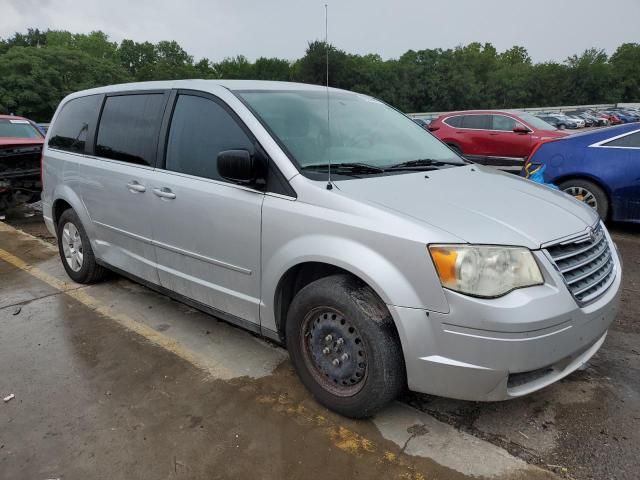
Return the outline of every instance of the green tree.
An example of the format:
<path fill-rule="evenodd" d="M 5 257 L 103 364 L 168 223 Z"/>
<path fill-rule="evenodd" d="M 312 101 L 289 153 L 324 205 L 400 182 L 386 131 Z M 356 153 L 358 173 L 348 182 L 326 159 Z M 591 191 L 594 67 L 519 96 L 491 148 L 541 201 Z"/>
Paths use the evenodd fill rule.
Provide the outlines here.
<path fill-rule="evenodd" d="M 250 79 L 255 78 L 254 76 L 253 65 L 249 62 L 247 58 L 242 55 L 237 55 L 239 56 L 226 58 L 213 66 L 217 78 L 224 79 Z"/>
<path fill-rule="evenodd" d="M 290 79 L 291 72 L 290 74 L 291 67 L 289 61 L 281 59 L 260 57 L 255 62 L 253 66 L 253 79 L 285 81 Z"/>
<path fill-rule="evenodd" d="M 125 38 L 121 43 L 118 49 L 117 56 L 120 63 L 136 81 L 140 79 L 140 71 L 145 67 L 149 65 L 156 65 L 158 58 L 155 47 L 152 43 L 148 42 L 139 43 Z"/>
<path fill-rule="evenodd" d="M 619 47 L 611 57 L 610 62 L 612 69 L 612 77 L 614 84 L 618 86 L 620 98 L 621 102 L 640 102 L 640 44 L 636 43 L 625 43 Z"/>
<path fill-rule="evenodd" d="M 96 58 L 82 51 L 57 47 L 38 48 L 24 47 L 14 47 L 0 56 L 0 111 L 11 112 L 31 118 L 37 121 L 49 121 L 55 109 L 62 98 L 72 92 L 98 86 L 119 83 L 129 80 L 127 73 L 118 65 L 108 60 Z"/>
<path fill-rule="evenodd" d="M 593 48 L 584 51 L 581 55 L 574 55 L 568 58 L 566 62 L 569 67 L 568 74 L 568 81 L 572 87 L 567 100 L 569 103 L 578 104 L 601 103 L 611 101 L 616 101 L 618 96 L 614 85 L 612 85 L 611 66 L 608 62 L 608 58 L 604 50 Z"/>

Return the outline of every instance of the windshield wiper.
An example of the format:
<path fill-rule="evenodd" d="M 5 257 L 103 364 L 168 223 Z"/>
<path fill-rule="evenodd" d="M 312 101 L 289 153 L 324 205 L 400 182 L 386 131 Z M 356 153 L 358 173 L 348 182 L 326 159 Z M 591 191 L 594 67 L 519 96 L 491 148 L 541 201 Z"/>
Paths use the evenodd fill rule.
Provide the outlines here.
<path fill-rule="evenodd" d="M 331 164 L 331 171 L 336 173 L 355 174 L 369 174 L 384 173 L 386 169 L 377 166 L 361 163 L 353 162 L 355 163 L 339 163 Z M 311 169 L 315 169 L 324 171 L 328 171 L 330 165 L 328 164 L 322 164 L 308 165 L 301 168 L 306 170 Z"/>
<path fill-rule="evenodd" d="M 451 165 L 460 166 L 465 164 L 463 162 L 429 159 L 417 159 L 396 164 L 385 168 L 385 171 L 402 170 L 430 170 L 437 169 L 444 166 Z"/>

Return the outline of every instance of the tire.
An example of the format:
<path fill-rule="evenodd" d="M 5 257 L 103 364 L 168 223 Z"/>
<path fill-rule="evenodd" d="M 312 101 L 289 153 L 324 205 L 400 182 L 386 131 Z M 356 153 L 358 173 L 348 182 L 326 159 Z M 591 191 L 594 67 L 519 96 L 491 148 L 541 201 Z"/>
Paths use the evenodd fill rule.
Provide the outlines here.
<path fill-rule="evenodd" d="M 371 289 L 356 278 L 346 274 L 338 274 L 316 280 L 303 288 L 294 298 L 287 316 L 286 333 L 286 344 L 293 364 L 303 384 L 321 404 L 342 415 L 353 418 L 368 418 L 399 395 L 406 385 L 406 376 L 401 346 L 394 323 L 385 305 Z"/>
<path fill-rule="evenodd" d="M 69 277 L 77 283 L 86 284 L 96 283 L 104 279 L 108 273 L 107 269 L 96 263 L 95 256 L 92 250 L 90 242 L 85 230 L 76 213 L 73 209 L 67 209 L 61 214 L 57 227 L 57 239 L 59 252 L 62 263 Z M 76 255 L 79 251 L 80 255 Z"/>
<path fill-rule="evenodd" d="M 573 196 L 577 199 L 586 203 L 597 211 L 600 217 L 604 220 L 608 219 L 609 209 L 609 201 L 607 196 L 603 189 L 591 181 L 580 179 L 570 179 L 559 184 L 559 188 L 566 193 Z"/>
<path fill-rule="evenodd" d="M 560 130 L 564 130 L 566 129 L 566 125 L 564 124 L 558 124 L 557 128 Z"/>

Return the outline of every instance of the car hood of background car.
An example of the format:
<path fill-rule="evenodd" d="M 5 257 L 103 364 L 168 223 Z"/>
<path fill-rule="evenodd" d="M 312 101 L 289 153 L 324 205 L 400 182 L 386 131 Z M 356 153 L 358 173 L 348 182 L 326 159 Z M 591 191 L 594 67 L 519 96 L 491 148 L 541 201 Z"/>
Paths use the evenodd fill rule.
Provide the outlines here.
<path fill-rule="evenodd" d="M 44 142 L 44 138 L 27 138 L 5 137 L 0 137 L 0 147 L 13 146 L 19 146 L 42 145 Z"/>
<path fill-rule="evenodd" d="M 564 138 L 570 135 L 569 133 L 563 131 L 557 130 L 539 130 L 533 134 L 532 139 L 535 141 L 547 141 L 545 140 Z"/>
<path fill-rule="evenodd" d="M 588 207 L 563 193 L 508 174 L 476 165 L 422 172 L 364 178 L 335 182 L 338 189 L 356 200 L 384 207 L 447 232 L 469 243 L 484 244 L 515 245 L 536 249 L 543 244 L 581 232 L 598 222 L 597 214 Z"/>

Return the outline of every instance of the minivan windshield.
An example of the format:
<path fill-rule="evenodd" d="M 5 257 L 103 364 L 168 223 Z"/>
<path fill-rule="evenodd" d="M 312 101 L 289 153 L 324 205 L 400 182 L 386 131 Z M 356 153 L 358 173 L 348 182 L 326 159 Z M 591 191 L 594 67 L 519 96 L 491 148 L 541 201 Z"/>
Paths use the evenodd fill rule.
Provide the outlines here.
<path fill-rule="evenodd" d="M 397 167 L 394 171 L 424 168 L 430 165 L 434 168 L 466 164 L 463 160 L 423 128 L 404 115 L 380 101 L 362 94 L 331 91 L 328 99 L 326 92 L 318 90 L 282 91 L 251 91 L 236 92 L 271 131 L 285 148 L 301 170 L 320 168 L 330 163 L 343 172 L 348 167 L 357 166 L 357 174 L 381 174 L 388 168 Z"/>

